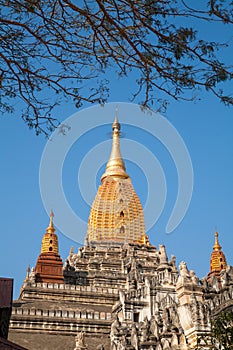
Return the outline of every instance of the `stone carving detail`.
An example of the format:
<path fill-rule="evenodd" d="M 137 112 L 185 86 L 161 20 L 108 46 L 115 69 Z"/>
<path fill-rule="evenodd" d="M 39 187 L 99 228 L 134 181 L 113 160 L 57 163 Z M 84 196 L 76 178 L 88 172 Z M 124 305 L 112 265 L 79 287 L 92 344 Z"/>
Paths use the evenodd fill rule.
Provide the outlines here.
<path fill-rule="evenodd" d="M 164 338 L 162 338 L 161 342 L 163 350 L 169 350 L 170 349 L 170 345 L 168 339 Z"/>
<path fill-rule="evenodd" d="M 131 330 L 131 339 L 130 339 L 132 347 L 136 350 L 138 350 L 138 339 L 136 326 L 133 323 Z"/>
<path fill-rule="evenodd" d="M 153 339 L 158 340 L 159 336 L 159 328 L 157 320 L 156 321 L 155 316 L 152 316 L 150 323 L 150 332 L 152 336 L 152 339 L 155 338 Z"/>
<path fill-rule="evenodd" d="M 30 272 L 31 270 L 29 265 L 26 271 L 26 276 L 24 282 L 24 284 L 27 284 L 29 281 Z"/>
<path fill-rule="evenodd" d="M 233 284 L 233 267 L 231 266 L 227 266 L 226 269 L 222 270 L 220 273 L 220 277 L 221 287 L 224 288 L 225 288 Z"/>
<path fill-rule="evenodd" d="M 79 332 L 75 338 L 75 341 L 76 345 L 74 349 L 75 350 L 87 350 L 87 347 L 84 340 L 84 332 L 80 332 L 80 334 Z"/>
<path fill-rule="evenodd" d="M 102 345 L 104 344 L 101 344 L 97 346 L 97 350 L 105 350 L 104 346 Z"/>
<path fill-rule="evenodd" d="M 118 346 L 120 335 L 120 330 L 121 324 L 120 324 L 118 316 L 116 314 L 116 316 L 113 322 L 112 322 L 110 335 L 111 345 L 111 350 L 118 350 L 119 347 Z"/>
<path fill-rule="evenodd" d="M 181 327 L 178 318 L 178 316 L 172 308 L 166 310 L 169 318 L 169 323 L 167 320 L 166 327 L 164 327 L 164 317 L 160 318 L 153 315 L 149 321 L 147 317 L 145 317 L 143 322 L 137 323 L 128 323 L 126 322 L 120 323 L 118 317 L 115 317 L 111 327 L 111 350 L 124 350 L 128 349 L 133 350 L 146 349 L 150 349 L 167 350 L 171 348 L 175 350 L 175 349 L 179 349 L 180 344 L 180 335 L 182 334 L 184 338 L 182 341 L 184 342 L 185 338 Z M 173 319 L 176 321 L 174 325 Z"/>
<path fill-rule="evenodd" d="M 186 262 L 182 261 L 179 266 L 180 274 L 177 281 L 177 285 L 191 284 L 195 286 L 198 286 L 199 284 L 199 280 L 194 271 L 192 270 L 188 270 Z"/>
<path fill-rule="evenodd" d="M 35 283 L 35 277 L 36 275 L 34 266 L 33 268 L 32 266 L 31 271 L 29 275 L 29 280 L 31 283 Z"/>
<path fill-rule="evenodd" d="M 191 280 L 194 285 L 198 285 L 199 284 L 199 280 L 194 271 L 192 270 L 190 270 L 190 276 Z"/>
<path fill-rule="evenodd" d="M 209 286 L 213 288 L 214 290 L 219 291 L 219 282 L 217 276 L 213 274 L 210 279 L 209 284 Z"/>
<path fill-rule="evenodd" d="M 176 349 L 178 349 L 179 342 L 178 341 L 178 337 L 175 333 L 172 335 L 171 342 L 171 348 L 175 350 Z"/>
<path fill-rule="evenodd" d="M 180 344 L 179 342 L 180 346 L 180 349 L 185 350 L 187 349 L 187 344 L 186 339 L 183 333 L 180 337 Z"/>
<path fill-rule="evenodd" d="M 149 337 L 149 333 L 150 327 L 149 322 L 147 316 L 146 318 L 145 316 L 144 321 L 142 325 L 140 330 L 141 332 L 141 341 L 142 343 L 147 341 Z"/>
<path fill-rule="evenodd" d="M 171 261 L 170 259 L 169 263 L 172 268 L 172 270 L 176 272 L 177 271 L 176 264 L 176 257 L 173 255 L 171 255 Z"/>
<path fill-rule="evenodd" d="M 207 325 L 210 320 L 210 314 L 208 305 L 206 305 L 202 302 L 197 300 L 196 296 L 193 294 L 191 294 L 190 299 L 190 308 L 192 316 L 192 320 L 194 324 L 199 326 L 202 325 Z"/>
<path fill-rule="evenodd" d="M 177 284 L 183 284 L 191 281 L 189 272 L 187 267 L 186 262 L 182 261 L 179 266 L 180 274 L 180 276 L 178 278 Z"/>
<path fill-rule="evenodd" d="M 208 283 L 206 279 L 207 278 L 203 278 L 200 280 L 201 286 L 202 284 L 203 290 L 204 292 L 208 291 Z"/>
<path fill-rule="evenodd" d="M 160 281 L 159 283 L 157 276 L 153 276 L 150 281 L 151 288 L 155 288 L 160 285 Z"/>
<path fill-rule="evenodd" d="M 165 266 L 168 262 L 168 260 L 166 252 L 165 247 L 164 245 L 160 245 L 159 248 L 160 264 L 165 264 Z"/>

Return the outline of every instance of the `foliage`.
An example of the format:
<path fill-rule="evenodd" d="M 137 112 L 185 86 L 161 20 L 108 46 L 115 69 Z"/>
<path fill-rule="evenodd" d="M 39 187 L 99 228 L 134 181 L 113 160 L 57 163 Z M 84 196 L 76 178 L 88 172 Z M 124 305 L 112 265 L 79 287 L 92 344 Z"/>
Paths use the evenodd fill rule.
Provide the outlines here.
<path fill-rule="evenodd" d="M 233 350 L 233 311 L 224 311 L 214 317 L 211 323 L 211 329 L 210 333 L 207 333 L 198 339 L 198 349 L 208 348 L 212 349 L 221 350 Z"/>
<path fill-rule="evenodd" d="M 1 91 L 0 104 L 1 112 L 11 112 L 23 105 L 22 116 L 31 128 L 35 128 L 37 133 L 41 132 L 48 133 L 56 126 L 56 119 L 52 115 L 52 110 L 65 98 L 72 98 L 78 108 L 84 103 L 105 103 L 109 95 L 108 77 L 114 73 L 121 77 L 136 76 L 136 81 L 130 92 L 133 98 L 141 98 L 143 106 L 148 107 L 154 106 L 160 110 L 167 105 L 167 99 L 171 97 L 180 100 L 195 100 L 198 91 L 203 89 L 211 92 L 227 105 L 233 105 L 233 98 L 223 91 L 222 82 L 232 79 L 232 67 L 225 65 L 218 57 L 218 50 L 223 49 L 227 44 L 207 41 L 196 31 L 196 25 L 211 26 L 218 23 L 226 27 L 233 23 L 232 1 L 217 0 L 203 1 L 202 9 L 193 9 L 183 0 L 115 0 L 0 0 L 0 87 Z"/>

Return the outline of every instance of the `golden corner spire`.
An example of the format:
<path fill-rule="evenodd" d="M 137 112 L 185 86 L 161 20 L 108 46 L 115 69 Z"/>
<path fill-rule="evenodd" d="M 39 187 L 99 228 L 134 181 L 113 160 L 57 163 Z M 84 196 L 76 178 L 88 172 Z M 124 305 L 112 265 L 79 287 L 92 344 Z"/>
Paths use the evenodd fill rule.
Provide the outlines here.
<path fill-rule="evenodd" d="M 50 213 L 50 221 L 42 240 L 41 253 L 53 253 L 58 254 L 58 240 L 53 223 L 53 219 L 54 215 L 52 211 Z"/>
<path fill-rule="evenodd" d="M 47 233 L 54 233 L 55 231 L 55 229 L 53 224 L 53 220 L 54 214 L 52 210 L 50 213 L 50 220 L 49 225 L 46 230 Z"/>
<path fill-rule="evenodd" d="M 219 279 L 219 274 L 221 270 L 225 269 L 227 265 L 227 262 L 224 254 L 221 249 L 222 249 L 221 245 L 219 244 L 218 237 L 218 233 L 217 231 L 214 233 L 215 237 L 215 241 L 212 252 L 210 262 L 210 274 L 209 272 L 208 277 L 209 279 L 212 273 L 216 273 L 218 274 L 217 276 Z"/>
<path fill-rule="evenodd" d="M 55 232 L 55 229 L 53 223 L 53 219 L 54 215 L 52 211 L 50 213 L 50 221 L 45 233 L 43 236 L 40 255 L 38 257 L 35 269 L 35 282 L 42 283 L 64 283 L 63 270 L 63 263 L 58 250 L 58 238 Z"/>
<path fill-rule="evenodd" d="M 129 176 L 126 172 L 124 161 L 123 161 L 120 149 L 120 124 L 118 120 L 118 109 L 116 109 L 116 116 L 114 121 L 112 125 L 112 148 L 109 160 L 107 164 L 105 173 L 102 175 L 101 180 L 102 182 L 106 177 L 110 176 L 124 178 L 128 178 Z"/>
<path fill-rule="evenodd" d="M 220 244 L 219 245 L 218 237 L 218 233 L 217 230 L 214 234 L 215 238 L 215 242 L 213 248 L 214 251 L 221 251 L 221 247 L 222 248 Z"/>

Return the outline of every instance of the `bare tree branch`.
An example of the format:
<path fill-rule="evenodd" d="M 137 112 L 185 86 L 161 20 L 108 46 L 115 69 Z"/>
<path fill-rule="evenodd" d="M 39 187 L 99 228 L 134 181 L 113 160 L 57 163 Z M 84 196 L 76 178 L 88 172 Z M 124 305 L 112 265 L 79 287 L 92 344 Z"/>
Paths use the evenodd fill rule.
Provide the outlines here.
<path fill-rule="evenodd" d="M 71 98 L 78 108 L 84 103 L 105 103 L 110 93 L 106 77 L 113 68 L 120 77 L 135 76 L 135 84 L 129 94 L 135 99 L 140 99 L 143 106 L 148 107 L 155 106 L 159 111 L 166 106 L 170 98 L 193 101 L 203 89 L 210 92 L 227 105 L 233 105 L 233 97 L 224 92 L 224 84 L 233 78 L 232 66 L 220 61 L 218 54 L 230 43 L 207 42 L 198 32 L 196 24 L 204 23 L 211 28 L 216 23 L 226 28 L 233 23 L 233 8 L 230 0 L 211 0 L 197 9 L 189 5 L 188 0 L 84 0 L 79 2 L 68 0 L 0 0 L 0 109 L 2 113 L 14 111 L 14 105 L 21 106 L 21 116 L 35 132 L 49 134 L 58 124 L 57 118 L 52 115 L 54 107 L 58 106 L 64 98 Z"/>

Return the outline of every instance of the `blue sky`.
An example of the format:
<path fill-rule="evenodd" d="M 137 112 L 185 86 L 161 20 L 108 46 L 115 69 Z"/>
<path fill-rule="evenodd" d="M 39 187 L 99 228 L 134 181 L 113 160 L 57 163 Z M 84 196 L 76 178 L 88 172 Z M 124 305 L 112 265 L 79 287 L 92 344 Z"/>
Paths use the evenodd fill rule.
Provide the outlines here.
<path fill-rule="evenodd" d="M 189 268 L 195 270 L 200 279 L 209 272 L 209 265 L 214 239 L 214 230 L 218 230 L 220 243 L 226 256 L 228 264 L 233 264 L 232 254 L 233 242 L 233 118 L 232 109 L 225 107 L 211 95 L 202 92 L 199 102 L 171 102 L 165 116 L 178 132 L 183 139 L 191 157 L 194 174 L 194 185 L 192 198 L 187 213 L 178 227 L 170 234 L 165 234 L 165 228 L 174 204 L 177 192 L 177 173 L 173 162 L 169 154 L 159 141 L 144 132 L 123 125 L 124 138 L 130 138 L 143 145 L 151 151 L 159 161 L 165 175 L 167 184 L 167 196 L 163 212 L 154 226 L 149 232 L 151 243 L 158 247 L 160 243 L 165 244 L 168 255 L 174 254 L 177 258 L 177 266 L 182 259 L 187 262 Z M 28 265 L 35 266 L 36 260 L 40 252 L 41 241 L 49 220 L 42 201 L 39 184 L 39 171 L 42 154 L 47 141 L 43 136 L 36 136 L 18 116 L 16 111 L 13 115 L 0 117 L 1 149 L 1 179 L 0 183 L 1 193 L 0 201 L 1 219 L 0 223 L 1 235 L 0 276 L 14 278 L 14 298 L 18 297 L 20 287 L 23 283 Z M 73 210 L 87 220 L 89 210 L 88 205 L 81 201 L 77 180 L 77 173 L 80 163 L 87 152 L 100 142 L 109 140 L 109 145 L 104 156 L 108 159 L 110 148 L 109 135 L 111 125 L 107 126 L 100 126 L 85 135 L 72 146 L 67 155 L 63 170 L 63 185 L 66 197 Z M 126 161 L 126 166 L 135 188 L 144 206 L 147 196 L 147 175 L 134 162 Z M 113 90 L 109 102 L 129 102 L 128 98 L 130 86 L 134 83 L 133 79 L 129 79 L 127 84 L 116 79 L 112 83 Z M 61 257 L 65 260 L 68 255 L 71 245 L 78 249 L 78 244 L 57 230 Z M 77 111 L 71 103 L 64 102 L 59 109 L 59 114 L 64 120 Z M 94 175 L 97 185 L 105 166 L 98 166 Z M 119 107 L 119 118 L 121 121 L 121 111 Z M 92 118 L 101 118 L 98 114 Z M 124 158 L 124 147 L 121 152 Z M 115 117 L 114 112 L 111 118 Z"/>

